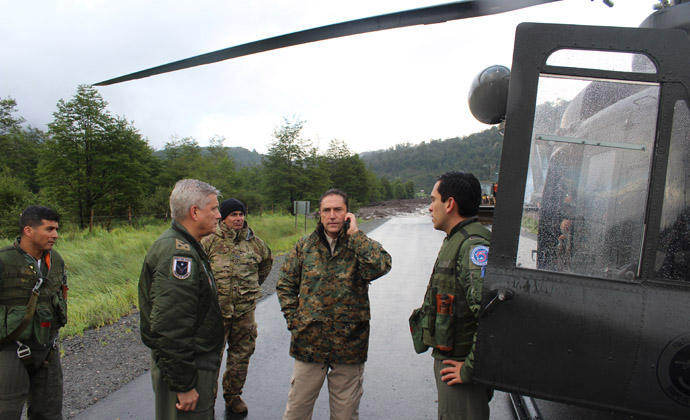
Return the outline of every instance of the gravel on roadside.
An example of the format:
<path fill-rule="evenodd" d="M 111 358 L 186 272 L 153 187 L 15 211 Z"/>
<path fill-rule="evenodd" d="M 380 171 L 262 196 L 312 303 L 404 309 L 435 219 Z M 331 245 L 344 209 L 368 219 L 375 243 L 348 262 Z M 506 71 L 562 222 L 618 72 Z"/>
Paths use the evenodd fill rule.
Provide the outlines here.
<path fill-rule="evenodd" d="M 62 367 L 64 379 L 63 416 L 67 419 L 74 417 L 88 407 L 147 371 L 150 367 L 150 350 L 140 341 L 139 314 L 136 310 L 131 314 L 127 315 L 110 325 L 85 331 L 83 336 L 76 336 L 61 340 Z M 269 276 L 262 286 L 264 299 L 274 293 L 279 270 L 285 255 L 274 257 L 273 268 Z M 368 233 L 387 221 L 388 217 L 368 221 L 360 226 L 361 230 Z"/>

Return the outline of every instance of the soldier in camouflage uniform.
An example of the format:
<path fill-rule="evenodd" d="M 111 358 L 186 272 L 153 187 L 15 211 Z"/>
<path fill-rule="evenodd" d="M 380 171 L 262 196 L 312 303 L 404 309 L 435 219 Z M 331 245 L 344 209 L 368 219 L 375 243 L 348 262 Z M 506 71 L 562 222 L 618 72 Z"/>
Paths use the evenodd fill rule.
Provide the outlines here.
<path fill-rule="evenodd" d="M 387 273 L 391 267 L 391 257 L 379 243 L 369 238 L 358 229 L 355 217 L 349 210 L 347 194 L 333 188 L 322 195 L 319 205 L 320 220 L 315 231 L 299 240 L 284 262 L 276 288 L 281 307 L 292 335 L 290 353 L 295 362 L 284 420 L 311 419 L 313 408 L 324 380 L 328 378 L 331 419 L 358 419 L 358 409 L 363 390 L 362 385 L 364 364 L 367 358 L 370 314 L 368 292 L 369 283 Z"/>
<path fill-rule="evenodd" d="M 238 200 L 231 198 L 220 203 L 221 222 L 217 225 L 216 232 L 202 239 L 202 244 L 210 259 L 212 268 L 218 287 L 218 295 L 223 317 L 225 332 L 225 340 L 228 344 L 226 368 L 223 378 L 223 394 L 227 408 L 238 414 L 247 413 L 248 407 L 241 397 L 247 374 L 249 360 L 254 351 L 257 334 L 257 327 L 254 314 L 257 301 L 261 296 L 261 287 L 271 270 L 273 261 L 270 248 L 249 228 L 245 220 L 246 207 Z"/>

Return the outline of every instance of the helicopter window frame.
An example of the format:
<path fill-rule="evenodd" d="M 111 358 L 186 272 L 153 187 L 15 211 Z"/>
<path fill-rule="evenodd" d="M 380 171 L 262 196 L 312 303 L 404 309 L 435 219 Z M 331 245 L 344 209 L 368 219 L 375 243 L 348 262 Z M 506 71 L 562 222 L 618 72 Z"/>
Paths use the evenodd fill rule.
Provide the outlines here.
<path fill-rule="evenodd" d="M 656 281 L 687 285 L 690 280 L 690 272 L 687 267 L 690 262 L 690 219 L 690 189 L 690 168 L 687 163 L 690 152 L 690 99 L 686 98 L 676 98 L 673 102 L 673 108 L 668 153 L 662 204 L 658 233 L 655 242 L 655 250 L 653 262 L 653 277 Z M 683 259 L 679 263 L 676 259 Z"/>

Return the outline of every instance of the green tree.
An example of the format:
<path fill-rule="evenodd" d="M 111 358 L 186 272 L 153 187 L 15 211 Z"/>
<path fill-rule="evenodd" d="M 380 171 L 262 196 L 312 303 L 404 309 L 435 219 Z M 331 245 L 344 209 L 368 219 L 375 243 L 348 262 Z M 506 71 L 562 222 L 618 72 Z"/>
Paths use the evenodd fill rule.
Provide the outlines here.
<path fill-rule="evenodd" d="M 228 153 L 228 148 L 223 145 L 225 138 L 221 136 L 216 135 L 209 140 L 209 146 L 206 154 L 203 158 L 203 164 L 198 175 L 200 178 L 214 186 L 221 191 L 222 196 L 226 198 L 235 196 L 239 190 L 239 181 L 235 169 L 235 163 Z"/>
<path fill-rule="evenodd" d="M 354 205 L 369 203 L 373 187 L 371 182 L 372 178 L 368 174 L 365 163 L 355 154 L 350 151 L 344 141 L 334 139 L 330 143 L 326 153 L 328 168 L 328 173 L 330 174 L 331 186 L 347 192 Z"/>
<path fill-rule="evenodd" d="M 0 202 L 3 204 L 0 207 L 0 238 L 11 238 L 18 234 L 18 220 L 22 210 L 29 205 L 34 204 L 35 195 L 31 193 L 22 180 L 12 175 L 10 169 L 6 167 L 0 170 Z"/>
<path fill-rule="evenodd" d="M 23 117 L 15 117 L 11 114 L 17 113 L 17 101 L 10 97 L 4 99 L 0 98 L 0 134 L 6 134 L 9 132 L 20 129 L 21 125 L 26 121 Z"/>
<path fill-rule="evenodd" d="M 159 176 L 158 184 L 164 186 L 172 188 L 178 180 L 188 178 L 200 178 L 199 174 L 203 166 L 203 161 L 201 148 L 196 140 L 191 137 L 180 138 L 176 136 L 172 136 L 170 141 L 166 143 L 161 155 L 161 170 Z"/>
<path fill-rule="evenodd" d="M 282 126 L 275 129 L 273 134 L 274 140 L 270 145 L 269 150 L 263 161 L 264 173 L 264 186 L 268 199 L 287 209 L 292 209 L 292 202 L 296 200 L 316 200 L 324 190 L 328 188 L 329 180 L 325 167 L 323 159 L 318 156 L 317 149 L 313 147 L 310 141 L 300 137 L 305 122 L 298 119 L 291 121 L 285 118 Z"/>
<path fill-rule="evenodd" d="M 45 133 L 31 127 L 23 129 L 24 118 L 12 116 L 17 112 L 17 105 L 15 100 L 11 98 L 4 99 L 0 98 L 0 151 L 0 169 L 5 168 L 11 170 L 8 174 L 23 183 L 24 187 L 36 193 L 40 190 L 36 173 L 39 150 L 45 138 Z"/>
<path fill-rule="evenodd" d="M 106 225 L 117 214 L 124 218 L 127 207 L 140 207 L 146 189 L 144 180 L 150 179 L 152 160 L 152 150 L 133 126 L 123 119 L 113 117 L 106 109 L 107 104 L 95 89 L 87 85 L 79 85 L 75 96 L 69 101 L 59 100 L 53 122 L 49 124 L 50 137 L 45 142 L 39 158 L 39 175 L 46 192 L 67 211 L 75 215 L 81 228 L 87 225 L 92 208 L 98 216 L 107 216 Z"/>

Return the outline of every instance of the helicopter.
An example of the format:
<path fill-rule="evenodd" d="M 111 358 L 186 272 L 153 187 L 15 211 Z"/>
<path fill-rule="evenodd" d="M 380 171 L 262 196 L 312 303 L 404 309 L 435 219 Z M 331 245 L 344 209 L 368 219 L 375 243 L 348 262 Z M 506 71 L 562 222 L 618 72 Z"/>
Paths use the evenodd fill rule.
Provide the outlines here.
<path fill-rule="evenodd" d="M 667 419 L 690 419 L 690 273 L 690 176 L 688 162 L 690 155 L 690 3 L 663 1 L 639 28 L 523 23 L 517 28 L 511 69 L 494 65 L 478 75 L 469 97 L 471 111 L 482 122 L 501 125 L 504 138 L 499 177 L 502 192 L 493 212 L 492 242 L 482 296 L 482 309 L 478 327 L 475 380 L 500 390 L 550 400 L 635 415 Z M 94 84 L 103 86 L 289 46 L 386 29 L 480 17 L 556 1 L 520 0 L 516 1 L 478 0 L 440 5 L 360 19 L 261 40 L 193 57 Z M 571 91 L 576 94 L 562 102 L 559 95 Z"/>

